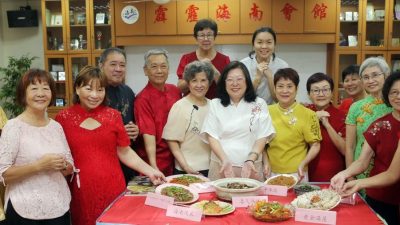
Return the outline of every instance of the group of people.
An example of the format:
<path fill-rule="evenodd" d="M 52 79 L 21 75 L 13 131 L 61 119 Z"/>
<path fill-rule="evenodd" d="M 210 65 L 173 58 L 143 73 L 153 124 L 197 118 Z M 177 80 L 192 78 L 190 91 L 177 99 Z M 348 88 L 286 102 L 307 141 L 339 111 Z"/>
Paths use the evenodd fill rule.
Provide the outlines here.
<path fill-rule="evenodd" d="M 332 103 L 334 83 L 331 77 L 323 73 L 315 73 L 308 78 L 306 86 L 312 104 L 303 104 L 296 101 L 300 76 L 286 62 L 275 55 L 276 35 L 272 28 L 264 27 L 255 31 L 252 38 L 252 51 L 242 61 L 230 61 L 229 57 L 215 50 L 214 45 L 218 30 L 215 21 L 204 19 L 196 22 L 193 35 L 199 46 L 195 51 L 182 56 L 176 73 L 179 79 L 177 86 L 166 83 L 169 72 L 168 52 L 161 49 L 150 50 L 145 54 L 143 70 L 149 82 L 136 97 L 131 88 L 124 84 L 127 59 L 124 51 L 118 48 L 105 49 L 100 58 L 99 67 L 86 66 L 79 73 L 74 83 L 73 105 L 59 112 L 54 120 L 47 117 L 46 110 L 55 101 L 55 82 L 47 71 L 32 68 L 22 76 L 17 89 L 18 104 L 26 108 L 22 114 L 6 123 L 0 141 L 0 181 L 6 188 L 4 204 L 7 224 L 57 224 L 92 225 L 110 203 L 123 192 L 128 181 L 139 173 L 148 176 L 155 185 L 165 182 L 165 177 L 174 174 L 199 174 L 214 180 L 226 177 L 245 177 L 264 181 L 267 177 L 278 174 L 292 174 L 304 181 L 331 182 L 332 187 L 345 196 L 366 188 L 368 203 L 391 224 L 398 224 L 398 208 L 400 200 L 395 192 L 400 186 L 400 152 L 397 148 L 400 135 L 400 73 L 390 74 L 390 68 L 384 60 L 376 57 L 365 60 L 360 68 L 354 65 L 343 71 L 344 87 L 349 97 L 337 109 Z M 355 175 L 362 175 L 365 179 L 354 179 Z"/>

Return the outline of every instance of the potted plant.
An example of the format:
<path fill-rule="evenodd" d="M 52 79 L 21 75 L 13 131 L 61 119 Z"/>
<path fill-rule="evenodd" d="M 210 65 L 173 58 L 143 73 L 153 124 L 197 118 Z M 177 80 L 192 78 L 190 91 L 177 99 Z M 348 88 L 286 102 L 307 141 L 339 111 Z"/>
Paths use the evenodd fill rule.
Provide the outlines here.
<path fill-rule="evenodd" d="M 12 118 L 20 114 L 23 110 L 23 108 L 16 104 L 16 87 L 18 82 L 23 74 L 29 69 L 34 59 L 39 58 L 35 56 L 31 57 L 27 55 L 24 55 L 19 58 L 15 57 L 9 57 L 8 63 L 7 67 L 0 67 L 0 75 L 3 85 L 0 89 L 0 99 L 2 102 L 3 109 L 7 112 L 10 118 Z"/>

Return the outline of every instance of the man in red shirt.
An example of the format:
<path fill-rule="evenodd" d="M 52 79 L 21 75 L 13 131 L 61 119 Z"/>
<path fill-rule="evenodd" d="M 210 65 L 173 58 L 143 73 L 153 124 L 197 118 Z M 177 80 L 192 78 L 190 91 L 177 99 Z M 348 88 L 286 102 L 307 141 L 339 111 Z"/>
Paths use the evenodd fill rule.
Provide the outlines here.
<path fill-rule="evenodd" d="M 306 85 L 309 96 L 313 104 L 307 107 L 315 111 L 320 121 L 320 125 L 322 140 L 320 143 L 320 152 L 309 164 L 309 180 L 315 182 L 329 182 L 332 177 L 337 173 L 345 169 L 345 162 L 344 158 L 345 150 L 345 114 L 341 111 L 337 109 L 331 104 L 332 94 L 334 86 L 332 78 L 325 74 L 321 73 L 316 73 L 309 77 Z"/>
<path fill-rule="evenodd" d="M 163 129 L 167 121 L 169 112 L 173 104 L 181 98 L 181 91 L 174 85 L 170 84 L 166 84 L 169 72 L 168 54 L 165 50 L 159 49 L 148 50 L 145 56 L 144 74 L 148 77 L 148 83 L 144 89 L 136 96 L 134 112 L 137 124 L 140 130 L 140 136 L 137 153 L 154 168 L 161 171 L 167 176 L 172 174 L 174 166 L 173 162 L 174 158 L 166 142 L 162 138 Z"/>

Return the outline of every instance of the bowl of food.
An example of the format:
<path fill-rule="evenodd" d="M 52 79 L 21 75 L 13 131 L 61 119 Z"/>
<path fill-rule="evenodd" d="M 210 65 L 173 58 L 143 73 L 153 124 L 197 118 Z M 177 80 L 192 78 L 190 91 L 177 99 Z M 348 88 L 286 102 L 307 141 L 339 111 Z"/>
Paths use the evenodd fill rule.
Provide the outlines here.
<path fill-rule="evenodd" d="M 275 222 L 284 221 L 289 219 L 293 217 L 294 215 L 292 207 L 291 207 L 287 205 L 283 205 L 278 202 L 274 201 L 275 202 L 270 202 L 263 200 L 259 200 L 249 207 L 249 210 L 253 217 L 258 220 L 265 222 Z"/>
<path fill-rule="evenodd" d="M 297 196 L 301 195 L 305 193 L 317 190 L 320 190 L 321 188 L 319 186 L 310 184 L 302 183 L 303 184 L 298 184 L 294 186 L 294 191 L 296 195 Z"/>
<path fill-rule="evenodd" d="M 224 179 L 220 179 L 213 182 L 213 186 L 215 187 L 216 191 L 217 197 L 224 200 L 231 201 L 233 196 L 256 196 L 258 195 L 258 191 L 261 187 L 263 184 L 260 182 L 256 180 L 247 178 L 222 178 Z"/>
<path fill-rule="evenodd" d="M 276 185 L 285 186 L 289 189 L 293 188 L 296 184 L 298 182 L 298 178 L 296 176 L 288 174 L 281 174 L 279 175 L 273 176 L 269 178 L 265 181 L 265 184 L 272 185 Z"/>

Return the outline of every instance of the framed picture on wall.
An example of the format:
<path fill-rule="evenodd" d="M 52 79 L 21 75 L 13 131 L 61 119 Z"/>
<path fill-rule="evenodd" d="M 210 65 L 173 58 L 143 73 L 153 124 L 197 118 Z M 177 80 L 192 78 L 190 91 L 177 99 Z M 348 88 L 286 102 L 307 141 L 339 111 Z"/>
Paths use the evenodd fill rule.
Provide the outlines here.
<path fill-rule="evenodd" d="M 105 13 L 97 13 L 96 16 L 96 24 L 105 24 Z"/>

